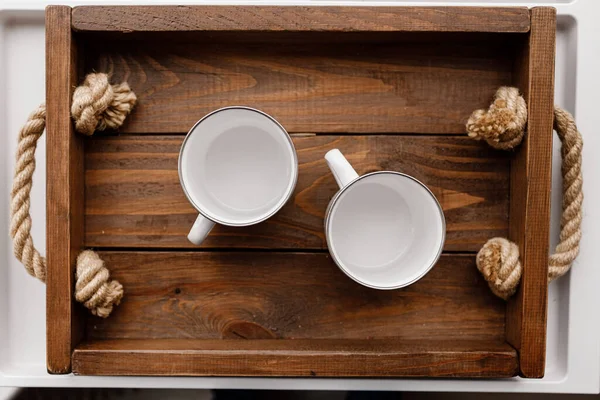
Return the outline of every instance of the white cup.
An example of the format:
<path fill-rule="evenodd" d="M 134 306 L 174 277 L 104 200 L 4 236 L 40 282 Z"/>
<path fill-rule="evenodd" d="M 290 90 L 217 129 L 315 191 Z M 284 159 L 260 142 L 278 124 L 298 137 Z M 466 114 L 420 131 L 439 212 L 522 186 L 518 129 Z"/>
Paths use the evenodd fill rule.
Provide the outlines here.
<path fill-rule="evenodd" d="M 283 127 L 274 119 L 261 111 L 246 107 L 236 106 L 219 109 L 208 114 L 195 124 L 184 139 L 180 152 L 178 167 L 180 182 L 184 192 L 191 204 L 198 210 L 199 214 L 188 235 L 189 241 L 197 245 L 201 244 L 216 223 L 231 226 L 246 226 L 262 222 L 276 213 L 292 195 L 297 181 L 298 167 L 297 156 L 291 138 Z"/>
<path fill-rule="evenodd" d="M 407 286 L 422 278 L 436 263 L 442 252 L 445 236 L 445 218 L 439 202 L 426 186 L 411 176 L 397 172 L 381 171 L 359 176 L 339 150 L 335 149 L 326 153 L 325 158 L 340 188 L 328 206 L 325 221 L 325 231 L 329 250 L 336 264 L 348 276 L 362 285 L 376 289 L 395 289 Z"/>

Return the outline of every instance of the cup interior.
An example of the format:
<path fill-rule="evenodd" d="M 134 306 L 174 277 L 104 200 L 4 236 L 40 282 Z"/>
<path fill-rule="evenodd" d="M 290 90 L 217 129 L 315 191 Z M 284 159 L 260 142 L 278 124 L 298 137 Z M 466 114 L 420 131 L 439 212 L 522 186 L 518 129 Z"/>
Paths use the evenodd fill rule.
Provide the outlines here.
<path fill-rule="evenodd" d="M 188 198 L 201 213 L 219 223 L 234 226 L 247 225 L 259 222 L 269 217 L 280 209 L 293 192 L 297 175 L 297 160 L 294 147 L 289 136 L 283 127 L 270 117 L 259 111 L 242 107 L 233 107 L 215 111 L 198 122 L 188 134 L 182 146 L 179 158 L 179 171 L 181 183 Z"/>
<path fill-rule="evenodd" d="M 445 236 L 445 219 L 438 201 L 423 184 L 404 174 L 384 171 L 362 176 L 343 189 L 332 201 L 326 225 L 326 230 L 329 249 L 339 267 L 350 277 L 363 285 L 379 289 L 392 289 L 406 286 L 416 281 L 426 274 L 438 259 L 442 249 Z"/>

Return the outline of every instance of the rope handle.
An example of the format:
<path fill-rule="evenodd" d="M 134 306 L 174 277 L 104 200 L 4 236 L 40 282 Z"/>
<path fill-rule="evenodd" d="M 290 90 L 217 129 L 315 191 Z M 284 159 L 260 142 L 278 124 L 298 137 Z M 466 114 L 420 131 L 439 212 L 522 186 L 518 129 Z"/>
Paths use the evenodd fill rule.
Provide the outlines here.
<path fill-rule="evenodd" d="M 549 282 L 565 274 L 570 268 L 578 254 L 581 237 L 582 205 L 583 200 L 581 168 L 583 141 L 571 114 L 558 107 L 554 107 L 554 127 L 561 141 L 563 196 L 560 241 L 549 260 Z M 35 164 L 35 150 L 46 124 L 46 105 L 40 105 L 29 117 L 19 134 L 15 173 L 11 195 L 11 211 L 10 232 L 15 256 L 22 263 L 29 274 L 45 282 L 47 266 L 46 260 L 35 247 L 31 235 L 30 195 Z M 102 73 L 93 73 L 86 76 L 84 83 L 74 91 L 71 112 L 77 132 L 91 136 L 95 130 L 114 129 L 120 127 L 138 99 L 126 83 L 110 86 L 108 76 Z M 516 88 L 502 87 L 497 90 L 494 101 L 488 110 L 475 110 L 466 124 L 468 136 L 476 140 L 483 140 L 496 149 L 509 150 L 520 144 L 524 136 L 527 117 L 527 110 L 525 101 Z M 123 286 L 115 280 L 109 281 L 109 272 L 100 258 L 94 251 L 86 250 L 77 257 L 75 298 L 82 303 L 95 315 L 106 318 L 123 297 Z M 506 300 L 516 292 L 522 273 L 518 245 L 504 238 L 494 238 L 487 241 L 477 255 L 477 267 L 487 281 L 493 293 Z"/>
<path fill-rule="evenodd" d="M 46 128 L 46 108 L 43 103 L 31 114 L 19 133 L 15 170 L 11 195 L 11 207 L 10 234 L 13 241 L 13 251 L 16 258 L 22 263 L 29 274 L 45 283 L 47 272 L 47 261 L 34 246 L 31 234 L 32 219 L 30 213 L 32 179 L 35 168 L 35 152 L 38 141 Z M 76 132 L 90 136 L 96 130 L 115 129 L 122 125 L 126 117 L 131 111 L 136 101 L 136 97 L 127 84 L 110 85 L 108 76 L 102 72 L 87 75 L 82 85 L 76 88 L 73 97 L 71 113 L 75 123 Z M 85 250 L 77 257 L 76 274 L 75 298 L 90 310 L 92 314 L 105 318 L 109 316 L 114 306 L 119 304 L 123 294 L 123 286 L 117 281 L 109 279 L 110 275 L 99 256 L 91 250 Z"/>
<path fill-rule="evenodd" d="M 582 162 L 583 140 L 572 115 L 559 107 L 554 106 L 554 127 L 561 142 L 561 154 L 562 162 L 561 173 L 563 179 L 561 229 L 558 244 L 549 259 L 548 282 L 566 274 L 579 253 L 581 232 L 583 193 Z M 476 140 L 483 140 L 496 149 L 509 150 L 520 144 L 524 136 L 527 118 L 526 102 L 515 87 L 500 87 L 496 93 L 495 98 L 488 110 L 475 110 L 466 124 L 467 135 Z M 519 250 L 517 245 L 505 238 L 492 238 L 483 245 L 476 258 L 477 267 L 487 281 L 493 293 L 506 300 L 516 292 L 523 270 L 519 257 Z"/>

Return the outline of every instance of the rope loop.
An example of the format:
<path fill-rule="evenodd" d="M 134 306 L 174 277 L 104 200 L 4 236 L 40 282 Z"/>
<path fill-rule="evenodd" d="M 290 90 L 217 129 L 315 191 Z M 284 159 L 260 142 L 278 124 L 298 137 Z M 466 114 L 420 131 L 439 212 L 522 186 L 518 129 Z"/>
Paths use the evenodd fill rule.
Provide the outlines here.
<path fill-rule="evenodd" d="M 38 142 L 46 126 L 46 108 L 43 103 L 31 114 L 19 133 L 15 170 L 11 195 L 11 209 L 10 234 L 13 240 L 13 251 L 16 258 L 22 263 L 29 274 L 44 282 L 46 281 L 47 262 L 35 247 L 31 233 L 32 222 L 30 211 L 32 179 L 35 168 L 35 152 Z M 136 97 L 127 84 L 109 85 L 107 75 L 103 73 L 94 73 L 86 76 L 84 83 L 74 91 L 71 113 L 75 123 L 76 132 L 90 136 L 96 130 L 115 129 L 121 126 L 135 104 Z M 118 305 L 123 295 L 123 288 L 119 282 L 109 280 L 110 274 L 97 254 L 89 249 L 81 253 L 77 260 L 76 273 L 76 300 L 83 303 L 95 315 L 105 318 L 109 316 L 114 305 Z"/>
<path fill-rule="evenodd" d="M 548 282 L 566 274 L 579 253 L 581 233 L 583 194 L 582 161 L 583 140 L 570 113 L 556 106 L 554 106 L 554 126 L 561 143 L 563 189 L 561 228 L 559 242 L 549 260 Z M 475 140 L 484 140 L 495 149 L 510 150 L 519 145 L 524 137 L 527 119 L 527 112 L 525 101 L 516 88 L 502 87 L 497 90 L 494 101 L 488 110 L 475 110 L 466 124 L 467 134 Z M 506 300 L 516 292 L 522 273 L 523 268 L 519 259 L 519 250 L 516 244 L 504 238 L 493 238 L 483 245 L 477 256 L 477 267 L 487 281 L 493 293 Z"/>

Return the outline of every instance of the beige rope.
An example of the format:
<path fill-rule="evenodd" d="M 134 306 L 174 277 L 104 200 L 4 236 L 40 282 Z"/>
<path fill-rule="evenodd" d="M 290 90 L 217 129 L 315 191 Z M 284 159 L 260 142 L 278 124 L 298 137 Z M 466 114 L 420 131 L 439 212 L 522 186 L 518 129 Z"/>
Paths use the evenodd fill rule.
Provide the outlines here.
<path fill-rule="evenodd" d="M 504 238 L 498 237 L 488 240 L 477 254 L 476 263 L 478 269 L 487 281 L 492 292 L 500 298 L 507 299 L 515 293 L 522 274 L 522 267 L 519 258 L 519 250 L 516 244 Z"/>
<path fill-rule="evenodd" d="M 550 256 L 548 278 L 549 282 L 567 273 L 579 252 L 579 245 L 581 238 L 582 206 L 583 198 L 583 184 L 581 167 L 583 142 L 581 133 L 577 129 L 572 115 L 566 111 L 555 106 L 554 111 L 554 127 L 561 142 L 563 189 L 561 228 L 559 241 L 554 253 Z M 520 143 L 524 134 L 527 115 L 521 104 L 525 104 L 517 89 L 504 87 L 499 89 L 493 104 L 488 111 L 477 110 L 471 116 L 467 124 L 468 135 L 477 139 L 483 139 L 495 148 L 511 149 Z M 517 289 L 522 272 L 518 248 L 515 244 L 503 238 L 492 238 L 484 245 L 477 255 L 477 266 L 496 295 L 507 300 Z M 495 121 L 495 115 L 502 115 Z"/>
<path fill-rule="evenodd" d="M 75 122 L 75 127 L 77 131 L 88 136 L 93 134 L 95 130 L 115 129 L 119 128 L 123 123 L 126 117 L 131 111 L 137 99 L 133 91 L 131 91 L 127 83 L 123 83 L 111 86 L 107 75 L 102 73 L 93 73 L 87 75 L 82 85 L 75 89 L 71 111 L 72 116 Z"/>
<path fill-rule="evenodd" d="M 549 282 L 565 274 L 579 253 L 579 246 L 581 238 L 582 207 L 583 199 L 582 156 L 583 143 L 582 136 L 578 130 L 571 114 L 555 106 L 554 113 L 554 127 L 562 143 L 561 153 L 562 159 L 563 194 L 561 224 L 561 231 L 555 253 L 550 256 L 549 265 Z"/>
<path fill-rule="evenodd" d="M 473 112 L 467 123 L 467 132 L 469 136 L 477 140 L 484 140 L 491 146 L 497 149 L 506 150 L 514 148 L 521 143 L 524 135 L 524 129 L 527 119 L 527 110 L 525 100 L 520 96 L 517 88 L 509 87 L 500 87 L 495 94 L 495 98 L 488 110 L 477 110 Z"/>
<path fill-rule="evenodd" d="M 24 266 L 28 273 L 44 282 L 46 281 L 46 260 L 34 246 L 31 234 L 30 196 L 32 185 L 32 178 L 35 168 L 35 152 L 37 143 L 45 128 L 46 122 L 46 106 L 41 104 L 30 116 L 20 131 L 16 159 L 15 172 L 11 194 L 11 211 L 10 234 L 13 239 L 13 250 L 16 257 Z M 83 84 L 75 90 L 73 97 L 72 114 L 77 131 L 90 136 L 96 130 L 119 127 L 135 104 L 136 98 L 126 83 L 112 86 L 108 83 L 108 75 L 99 73 L 87 75 Z M 118 305 L 123 295 L 123 287 L 116 281 L 109 281 L 109 273 L 96 253 L 88 250 L 81 253 L 77 260 L 76 273 L 76 299 L 84 304 L 95 316 L 108 317 L 114 305 Z"/>
<path fill-rule="evenodd" d="M 104 266 L 104 262 L 93 250 L 86 250 L 81 252 L 77 259 L 76 282 L 75 296 L 77 301 L 83 303 L 93 314 L 104 318 L 108 317 L 112 310 L 114 305 L 118 305 L 123 295 L 123 286 L 116 280 L 109 281 L 109 272 Z"/>
<path fill-rule="evenodd" d="M 46 261 L 34 247 L 31 235 L 30 196 L 32 185 L 32 176 L 35 169 L 35 150 L 39 139 L 45 128 L 46 109 L 45 105 L 41 105 L 31 114 L 19 134 L 15 170 L 11 195 L 11 211 L 10 234 L 13 239 L 13 250 L 16 257 L 22 263 L 29 274 L 45 282 L 46 278 Z"/>

